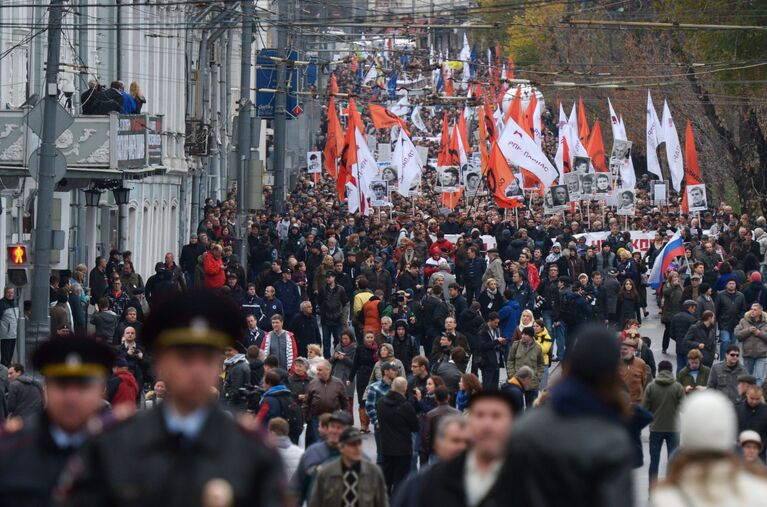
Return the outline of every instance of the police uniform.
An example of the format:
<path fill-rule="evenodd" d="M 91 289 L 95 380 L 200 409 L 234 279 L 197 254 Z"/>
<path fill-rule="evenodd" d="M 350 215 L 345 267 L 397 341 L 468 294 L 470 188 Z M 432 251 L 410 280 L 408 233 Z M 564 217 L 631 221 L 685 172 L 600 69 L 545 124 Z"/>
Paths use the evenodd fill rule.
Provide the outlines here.
<path fill-rule="evenodd" d="M 166 400 L 159 408 L 145 411 L 111 428 L 84 446 L 66 468 L 58 488 L 57 505 L 69 507 L 148 507 L 269 506 L 281 504 L 283 471 L 278 455 L 264 446 L 260 437 L 243 429 L 215 403 L 199 408 L 183 418 L 172 411 L 172 386 L 168 386 Z M 241 331 L 243 318 L 238 308 L 222 296 L 204 291 L 191 291 L 175 296 L 154 310 L 145 324 L 143 338 L 155 352 L 177 347 L 211 347 L 219 349 L 231 344 Z"/>
<path fill-rule="evenodd" d="M 83 428 L 75 434 L 67 433 L 57 426 L 45 412 L 25 421 L 19 431 L 6 431 L 0 438 L 0 505 L 16 507 L 41 507 L 50 505 L 51 493 L 65 464 L 75 451 L 82 446 L 89 435 L 88 428 Z M 55 380 L 88 381 L 105 378 L 114 358 L 111 348 L 95 340 L 83 337 L 53 338 L 40 345 L 33 356 L 32 362 L 35 369 L 43 374 L 48 382 Z"/>

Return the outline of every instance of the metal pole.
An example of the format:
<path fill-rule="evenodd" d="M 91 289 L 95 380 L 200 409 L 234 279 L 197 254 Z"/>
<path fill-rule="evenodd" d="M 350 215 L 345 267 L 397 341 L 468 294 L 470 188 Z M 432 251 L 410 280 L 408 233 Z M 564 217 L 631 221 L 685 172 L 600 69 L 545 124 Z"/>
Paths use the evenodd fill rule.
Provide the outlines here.
<path fill-rule="evenodd" d="M 57 83 L 60 58 L 61 29 L 63 10 L 63 0 L 51 0 L 49 13 L 47 61 L 45 95 L 40 154 L 40 165 L 38 181 L 36 224 L 34 233 L 35 247 L 33 262 L 32 311 L 29 340 L 27 350 L 31 352 L 38 341 L 46 338 L 49 332 L 49 283 L 52 242 L 52 208 L 54 189 L 54 169 L 56 153 L 56 122 L 58 94 L 58 87 Z"/>
<path fill-rule="evenodd" d="M 81 94 L 88 89 L 88 46 L 88 29 L 84 26 L 87 24 L 88 8 L 88 0 L 79 0 L 78 11 L 78 57 L 80 61 L 79 86 L 78 90 Z"/>
<path fill-rule="evenodd" d="M 284 205 L 285 195 L 285 162 L 286 140 L 286 109 L 287 99 L 286 92 L 287 70 L 286 57 L 277 62 L 277 90 L 275 96 L 274 137 L 274 169 L 275 177 L 273 197 L 273 212 L 281 213 Z M 285 56 L 289 57 L 290 51 L 287 41 L 287 33 L 285 29 L 285 25 L 281 23 L 277 27 L 277 48 L 281 51 L 285 51 Z M 289 20 L 288 1 L 280 1 L 279 6 L 279 20 Z"/>
<path fill-rule="evenodd" d="M 129 249 L 127 236 L 128 230 L 128 204 L 123 204 L 118 206 L 118 227 L 119 231 L 118 244 L 118 249 L 123 252 Z"/>
<path fill-rule="evenodd" d="M 228 193 L 231 187 L 231 182 L 234 178 L 234 168 L 230 166 L 230 161 L 229 154 L 231 150 L 232 140 L 231 141 L 232 127 L 230 113 L 230 108 L 232 97 L 231 87 L 232 57 L 233 30 L 227 30 L 227 42 L 226 47 L 224 85 L 225 92 L 224 105 L 223 109 L 224 113 L 223 121 L 225 126 L 225 134 L 224 143 L 225 148 L 222 155 L 226 174 L 225 187 L 225 194 Z"/>
<path fill-rule="evenodd" d="M 254 5 L 252 1 L 245 0 L 241 1 L 242 16 L 241 62 L 240 81 L 240 100 L 238 118 L 238 141 L 237 145 L 238 155 L 237 200 L 237 222 L 239 229 L 237 236 L 239 259 L 247 273 L 248 266 L 247 245 L 247 214 L 248 210 L 247 197 L 247 175 L 249 167 L 251 145 L 250 118 L 252 105 L 250 99 L 252 55 L 252 41 L 254 10 Z"/>

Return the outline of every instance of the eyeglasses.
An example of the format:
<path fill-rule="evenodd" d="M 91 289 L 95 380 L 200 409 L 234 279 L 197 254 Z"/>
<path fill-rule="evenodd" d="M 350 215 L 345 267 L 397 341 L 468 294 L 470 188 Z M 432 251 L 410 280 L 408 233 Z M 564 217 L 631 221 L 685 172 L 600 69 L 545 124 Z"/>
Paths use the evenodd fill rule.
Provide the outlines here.
<path fill-rule="evenodd" d="M 736 353 L 732 352 L 734 353 L 729 353 L 728 356 L 733 357 L 738 357 L 741 355 L 738 353 Z"/>

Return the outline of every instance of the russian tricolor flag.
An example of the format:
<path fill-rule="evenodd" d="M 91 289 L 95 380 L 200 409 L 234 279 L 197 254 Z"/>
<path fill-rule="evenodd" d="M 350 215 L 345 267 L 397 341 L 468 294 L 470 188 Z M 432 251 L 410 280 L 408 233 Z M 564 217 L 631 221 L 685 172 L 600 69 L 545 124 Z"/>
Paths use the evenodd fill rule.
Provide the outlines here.
<path fill-rule="evenodd" d="M 665 279 L 665 276 L 671 263 L 676 257 L 685 256 L 684 242 L 679 233 L 675 233 L 666 245 L 662 249 L 656 258 L 649 276 L 649 285 L 655 289 L 659 288 Z"/>

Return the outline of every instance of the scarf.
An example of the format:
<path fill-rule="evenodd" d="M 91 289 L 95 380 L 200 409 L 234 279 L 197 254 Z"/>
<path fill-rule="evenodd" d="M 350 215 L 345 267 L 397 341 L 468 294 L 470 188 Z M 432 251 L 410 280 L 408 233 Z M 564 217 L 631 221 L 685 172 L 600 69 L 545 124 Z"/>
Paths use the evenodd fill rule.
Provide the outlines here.
<path fill-rule="evenodd" d="M 373 359 L 376 364 L 379 360 L 378 353 L 378 345 L 377 345 L 374 340 L 370 345 L 366 344 L 365 343 L 365 348 L 366 348 L 373 351 Z"/>
<path fill-rule="evenodd" d="M 494 298 L 496 295 L 498 290 L 497 288 L 493 289 L 487 287 L 486 290 L 489 295 Z"/>
<path fill-rule="evenodd" d="M 239 353 L 229 358 L 225 359 L 224 364 L 226 366 L 231 366 L 238 363 L 239 362 L 245 360 L 245 355 L 241 353 Z"/>

